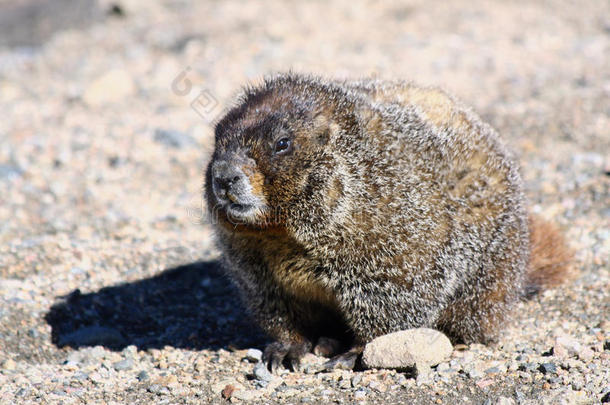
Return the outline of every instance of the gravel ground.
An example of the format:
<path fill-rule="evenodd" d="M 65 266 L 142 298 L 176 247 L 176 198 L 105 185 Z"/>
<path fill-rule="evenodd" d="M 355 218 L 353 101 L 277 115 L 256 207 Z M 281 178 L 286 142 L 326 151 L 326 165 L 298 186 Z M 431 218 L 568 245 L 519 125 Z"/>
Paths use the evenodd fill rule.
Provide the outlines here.
<path fill-rule="evenodd" d="M 477 0 L 446 2 L 396 2 L 336 1 L 331 7 L 325 2 L 134 0 L 95 3 L 83 0 L 80 11 L 47 10 L 26 39 L 18 19 L 30 15 L 17 7 L 34 7 L 32 1 L 0 2 L 0 34 L 0 240 L 0 403 L 217 403 L 224 402 L 293 403 L 596 403 L 610 401 L 610 54 L 610 3 L 598 0 L 493 2 Z M 267 374 L 253 363 L 268 340 L 251 322 L 218 267 L 218 256 L 201 213 L 202 171 L 213 146 L 211 122 L 220 115 L 239 86 L 272 71 L 289 69 L 341 77 L 371 76 L 403 78 L 444 87 L 458 95 L 495 126 L 520 157 L 532 209 L 563 227 L 577 254 L 578 277 L 569 284 L 518 306 L 516 318 L 495 346 L 456 347 L 451 360 L 434 368 L 427 379 L 393 371 Z M 306 362 L 321 361 L 311 354 Z"/>

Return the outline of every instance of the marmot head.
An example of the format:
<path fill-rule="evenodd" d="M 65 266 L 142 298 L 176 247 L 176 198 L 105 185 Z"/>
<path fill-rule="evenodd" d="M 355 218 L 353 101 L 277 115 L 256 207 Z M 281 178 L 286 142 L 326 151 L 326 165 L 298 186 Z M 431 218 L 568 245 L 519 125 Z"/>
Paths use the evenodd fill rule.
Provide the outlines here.
<path fill-rule="evenodd" d="M 212 219 L 232 228 L 243 226 L 254 228 L 265 228 L 285 225 L 286 216 L 292 216 L 295 210 L 303 211 L 303 203 L 307 202 L 309 208 L 317 206 L 326 207 L 341 193 L 341 183 L 335 179 L 336 156 L 329 145 L 350 121 L 345 114 L 347 101 L 340 88 L 309 78 L 291 75 L 282 75 L 267 80 L 259 87 L 247 89 L 237 105 L 224 116 L 215 128 L 215 151 L 206 173 L 206 196 Z M 311 209 L 300 215 L 316 215 Z M 335 116 L 340 111 L 341 117 Z"/>

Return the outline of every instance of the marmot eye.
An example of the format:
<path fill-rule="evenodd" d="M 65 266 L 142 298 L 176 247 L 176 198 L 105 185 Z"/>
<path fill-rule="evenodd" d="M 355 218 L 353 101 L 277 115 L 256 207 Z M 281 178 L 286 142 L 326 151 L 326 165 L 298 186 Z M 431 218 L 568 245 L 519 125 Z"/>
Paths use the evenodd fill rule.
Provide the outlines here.
<path fill-rule="evenodd" d="M 277 153 L 281 153 L 287 150 L 290 146 L 290 139 L 288 138 L 280 138 L 276 143 L 274 148 L 274 152 Z"/>

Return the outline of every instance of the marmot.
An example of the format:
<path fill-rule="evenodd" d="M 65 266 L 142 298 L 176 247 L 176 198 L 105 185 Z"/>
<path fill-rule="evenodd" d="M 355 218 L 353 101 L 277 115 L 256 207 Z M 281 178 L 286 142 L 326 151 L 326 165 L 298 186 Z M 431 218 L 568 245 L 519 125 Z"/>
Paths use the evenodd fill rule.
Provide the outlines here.
<path fill-rule="evenodd" d="M 407 328 L 428 327 L 442 331 L 455 342 L 492 342 L 518 299 L 560 282 L 568 270 L 569 252 L 561 235 L 550 224 L 528 217 L 518 165 L 492 128 L 453 97 L 436 88 L 422 88 L 408 82 L 371 80 L 337 81 L 290 73 L 269 77 L 259 86 L 247 88 L 237 104 L 215 126 L 215 150 L 205 175 L 205 195 L 227 271 L 262 328 L 277 341 L 266 348 L 263 359 L 272 370 L 285 361 L 295 368 L 320 337 L 330 337 L 343 343 L 347 351 L 332 358 L 327 367 L 352 367 L 364 344 L 378 336 Z"/>

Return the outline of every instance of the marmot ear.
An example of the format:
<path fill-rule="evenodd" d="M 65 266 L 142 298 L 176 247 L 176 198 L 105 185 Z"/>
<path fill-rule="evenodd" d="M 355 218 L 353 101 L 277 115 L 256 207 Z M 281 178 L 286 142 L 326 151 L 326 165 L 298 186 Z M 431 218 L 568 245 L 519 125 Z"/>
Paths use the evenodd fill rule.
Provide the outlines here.
<path fill-rule="evenodd" d="M 312 138 L 313 141 L 320 145 L 325 145 L 338 133 L 340 129 L 339 125 L 324 114 L 320 112 L 314 119 Z"/>

